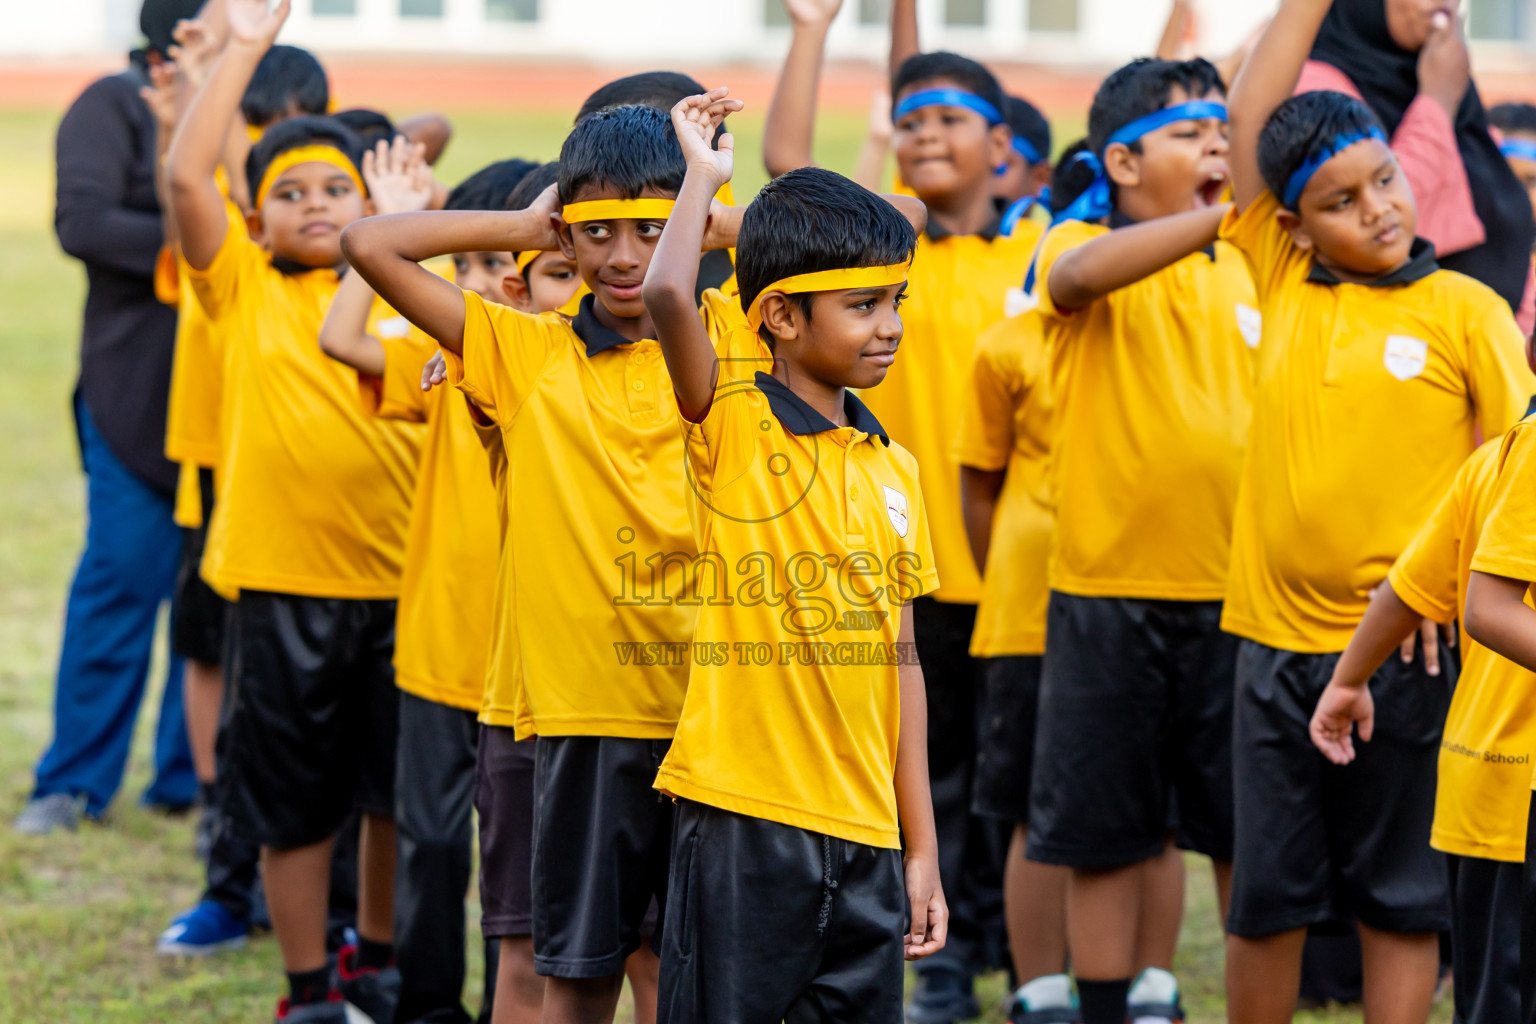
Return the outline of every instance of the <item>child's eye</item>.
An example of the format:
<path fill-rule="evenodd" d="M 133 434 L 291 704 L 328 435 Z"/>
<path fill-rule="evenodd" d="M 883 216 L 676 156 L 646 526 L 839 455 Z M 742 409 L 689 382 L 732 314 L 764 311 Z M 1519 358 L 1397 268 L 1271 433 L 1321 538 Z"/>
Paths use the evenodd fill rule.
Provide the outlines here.
<path fill-rule="evenodd" d="M 868 312 L 874 309 L 876 302 L 875 298 L 870 298 L 855 304 L 852 308 L 862 312 Z"/>
<path fill-rule="evenodd" d="M 607 226 L 599 224 L 589 224 L 584 229 L 584 233 L 590 238 L 597 241 L 601 241 L 605 240 L 611 236 L 611 231 Z"/>
<path fill-rule="evenodd" d="M 664 223 L 660 222 L 642 222 L 637 228 L 637 234 L 644 238 L 658 237 L 662 232 L 664 228 Z"/>
<path fill-rule="evenodd" d="M 569 270 L 551 271 L 548 276 L 553 279 L 561 281 L 566 281 L 574 278 L 574 272 Z"/>
<path fill-rule="evenodd" d="M 906 295 L 897 295 L 893 301 L 893 308 L 899 310 L 906 300 Z"/>
<path fill-rule="evenodd" d="M 288 188 L 277 193 L 277 197 L 288 202 L 297 202 L 301 201 L 303 195 L 302 190 L 295 188 Z"/>
<path fill-rule="evenodd" d="M 1389 172 L 1382 176 L 1379 183 L 1383 188 L 1391 184 L 1395 178 L 1395 173 Z"/>
<path fill-rule="evenodd" d="M 350 187 L 340 184 L 335 184 L 328 187 L 327 191 L 330 196 L 334 198 L 343 196 L 347 194 L 351 191 Z"/>
<path fill-rule="evenodd" d="M 486 257 L 484 261 L 485 265 L 488 270 L 495 270 L 505 265 L 505 261 L 497 257 Z"/>
<path fill-rule="evenodd" d="M 454 258 L 453 263 L 456 272 L 460 274 L 467 273 L 469 269 L 469 264 L 468 260 L 459 258 Z"/>

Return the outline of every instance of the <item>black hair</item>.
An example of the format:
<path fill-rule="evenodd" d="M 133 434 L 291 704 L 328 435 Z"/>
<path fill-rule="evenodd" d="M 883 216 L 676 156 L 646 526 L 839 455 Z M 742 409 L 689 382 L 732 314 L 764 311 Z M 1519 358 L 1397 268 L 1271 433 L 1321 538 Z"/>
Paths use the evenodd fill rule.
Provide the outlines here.
<path fill-rule="evenodd" d="M 671 71 L 652 71 L 622 77 L 603 85 L 589 96 L 578 111 L 575 121 L 579 123 L 598 110 L 608 107 L 636 104 L 655 107 L 668 111 L 684 98 L 706 92 L 704 86 L 689 75 Z"/>
<path fill-rule="evenodd" d="M 373 149 L 379 141 L 392 142 L 397 134 L 392 121 L 384 113 L 366 108 L 354 108 L 334 113 L 333 117 L 358 135 L 366 149 Z"/>
<path fill-rule="evenodd" d="M 328 146 L 338 150 L 360 169 L 363 146 L 357 135 L 335 118 L 330 116 L 304 116 L 283 121 L 264 133 L 251 149 L 246 161 L 246 177 L 251 189 L 257 189 L 268 167 L 282 153 L 312 144 Z M 253 201 L 260 202 L 263 197 L 252 195 Z"/>
<path fill-rule="evenodd" d="M 1215 66 L 1203 58 L 1181 61 L 1140 58 L 1114 71 L 1099 86 L 1090 109 L 1088 121 L 1088 141 L 1095 154 L 1102 157 L 1109 137 L 1120 128 L 1167 107 L 1173 88 L 1180 86 L 1191 100 L 1200 100 L 1214 90 L 1225 94 L 1225 86 Z M 1134 152 L 1140 153 L 1139 143 L 1131 143 L 1129 148 Z"/>
<path fill-rule="evenodd" d="M 287 115 L 292 108 L 302 115 L 321 115 L 327 113 L 329 105 L 329 85 L 324 69 L 314 55 L 301 48 L 287 45 L 274 45 L 261 58 L 242 97 L 240 110 L 248 124 L 257 127 L 264 127 Z"/>
<path fill-rule="evenodd" d="M 140 32 L 146 37 L 146 50 L 165 56 L 175 41 L 173 31 L 178 21 L 196 18 L 204 0 L 145 0 L 140 10 L 139 21 Z"/>
<path fill-rule="evenodd" d="M 1339 136 L 1366 133 L 1381 126 L 1373 111 L 1361 101 L 1342 93 L 1326 91 L 1313 91 L 1289 98 L 1276 109 L 1262 129 L 1257 146 L 1257 157 L 1261 174 L 1267 187 L 1282 203 L 1289 180 L 1298 169 L 1328 149 Z"/>
<path fill-rule="evenodd" d="M 1497 105 L 1489 110 L 1487 116 L 1490 124 L 1506 133 L 1517 132 L 1536 134 L 1536 105 L 1523 102 L 1511 102 Z"/>
<path fill-rule="evenodd" d="M 887 200 L 839 174 L 818 167 L 802 167 L 771 180 L 744 211 L 738 238 L 736 269 L 743 309 L 748 309 L 762 291 L 777 280 L 827 270 L 894 265 L 910 261 L 916 244 L 916 232 L 910 222 Z M 805 314 L 809 318 L 813 293 L 798 296 Z M 771 341 L 764 327 L 759 334 Z"/>
<path fill-rule="evenodd" d="M 549 186 L 558 183 L 559 162 L 552 161 L 535 167 L 528 171 L 511 191 L 507 198 L 503 208 L 508 211 L 527 209 Z"/>
<path fill-rule="evenodd" d="M 898 101 L 905 90 L 914 85 L 944 79 L 988 102 L 1001 113 L 1005 107 L 1004 93 L 996 78 L 986 67 L 971 59 L 950 52 L 938 51 L 913 55 L 902 63 L 893 76 L 891 96 Z"/>
<path fill-rule="evenodd" d="M 594 186 L 609 186 L 625 198 L 638 198 L 647 188 L 675 196 L 681 187 L 687 167 L 668 113 L 655 107 L 634 104 L 600 109 L 578 123 L 564 141 L 559 158 L 559 196 L 562 204 L 570 203 L 581 189 Z"/>
<path fill-rule="evenodd" d="M 1081 139 L 1066 148 L 1053 168 L 1050 190 L 1052 211 L 1057 213 L 1069 206 L 1091 186 L 1096 179 L 1096 173 L 1086 161 L 1074 161 L 1075 157 L 1089 151 L 1088 139 Z"/>
<path fill-rule="evenodd" d="M 1011 95 L 1005 95 L 1002 110 L 1005 120 L 1015 136 L 1028 142 L 1041 157 L 1041 162 L 1049 161 L 1051 155 L 1052 135 L 1049 122 L 1040 110 L 1027 100 Z"/>
<path fill-rule="evenodd" d="M 447 210 L 504 210 L 510 194 L 528 173 L 539 166 L 530 161 L 515 158 L 495 162 L 469 176 L 451 190 L 443 207 Z"/>

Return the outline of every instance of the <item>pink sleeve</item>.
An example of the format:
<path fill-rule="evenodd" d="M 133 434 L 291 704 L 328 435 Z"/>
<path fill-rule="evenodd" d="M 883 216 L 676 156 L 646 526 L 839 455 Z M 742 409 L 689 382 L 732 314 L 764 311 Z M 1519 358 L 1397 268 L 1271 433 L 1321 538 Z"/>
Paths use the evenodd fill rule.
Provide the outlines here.
<path fill-rule="evenodd" d="M 1422 95 L 1409 106 L 1390 143 L 1418 204 L 1417 234 L 1435 244 L 1437 254 L 1447 255 L 1482 244 L 1487 237 L 1473 204 L 1470 184 L 1456 142 L 1454 125 L 1441 105 Z M 1299 80 L 1296 94 L 1318 90 L 1337 91 L 1360 99 L 1359 92 L 1343 71 L 1322 62 L 1307 61 Z"/>

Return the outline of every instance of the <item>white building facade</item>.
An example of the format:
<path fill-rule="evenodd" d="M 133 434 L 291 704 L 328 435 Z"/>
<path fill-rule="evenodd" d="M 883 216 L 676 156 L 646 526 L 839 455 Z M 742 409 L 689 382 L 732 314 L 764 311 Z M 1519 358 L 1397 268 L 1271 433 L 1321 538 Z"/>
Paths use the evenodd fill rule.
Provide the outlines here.
<path fill-rule="evenodd" d="M 690 62 L 778 59 L 787 44 L 787 20 L 781 0 L 295 0 L 284 40 L 327 52 L 501 54 L 627 62 L 673 59 Z M 924 48 L 951 48 L 983 59 L 1068 64 L 1113 64 L 1149 50 L 1158 38 L 1169 0 L 919 0 Z M 6 32 L 0 34 L 0 54 L 11 56 L 65 56 L 120 52 L 135 43 L 138 0 L 0 0 Z M 1536 49 L 1536 0 L 1462 0 L 1469 13 L 1470 34 L 1483 52 L 1525 55 Z M 830 57 L 884 59 L 890 0 L 846 0 L 828 42 Z M 1273 0 L 1199 0 L 1197 20 L 1201 50 L 1217 53 L 1237 45 L 1275 6 Z"/>

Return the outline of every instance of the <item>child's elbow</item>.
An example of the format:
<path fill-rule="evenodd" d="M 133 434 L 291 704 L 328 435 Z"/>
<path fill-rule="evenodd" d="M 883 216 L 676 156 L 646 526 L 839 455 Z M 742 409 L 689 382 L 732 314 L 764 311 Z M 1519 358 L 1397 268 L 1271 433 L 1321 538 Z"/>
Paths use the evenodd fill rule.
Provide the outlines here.
<path fill-rule="evenodd" d="M 354 222 L 345 227 L 340 236 L 340 247 L 343 255 L 349 264 L 355 268 L 362 268 L 377 259 L 377 248 L 371 227 L 366 218 Z"/>
<path fill-rule="evenodd" d="M 666 314 L 676 310 L 684 293 L 679 283 L 670 275 L 657 268 L 647 275 L 642 285 L 642 299 L 646 308 L 653 316 L 657 313 Z M 688 290 L 688 297 L 691 304 L 691 289 Z"/>
<path fill-rule="evenodd" d="M 1486 647 L 1493 647 L 1490 643 L 1490 626 L 1486 600 L 1479 600 L 1469 592 L 1463 616 L 1463 626 L 1468 636 L 1476 642 Z"/>

